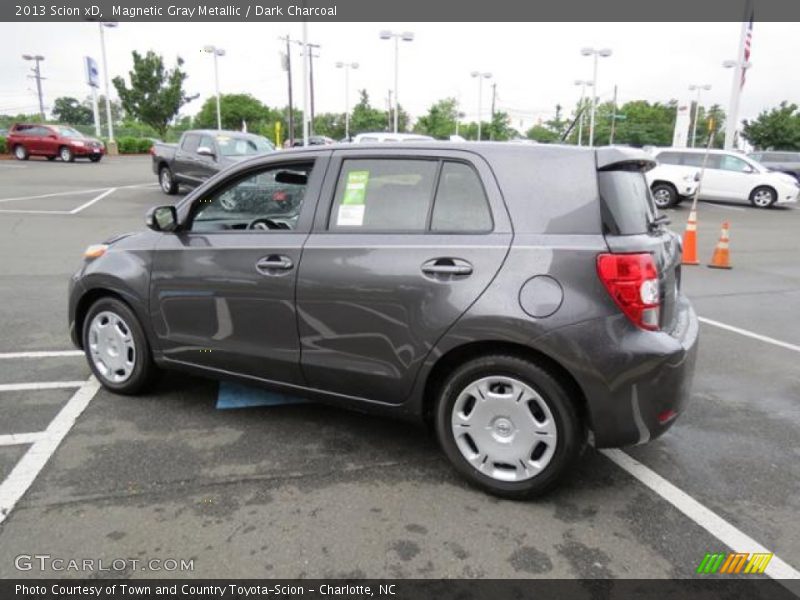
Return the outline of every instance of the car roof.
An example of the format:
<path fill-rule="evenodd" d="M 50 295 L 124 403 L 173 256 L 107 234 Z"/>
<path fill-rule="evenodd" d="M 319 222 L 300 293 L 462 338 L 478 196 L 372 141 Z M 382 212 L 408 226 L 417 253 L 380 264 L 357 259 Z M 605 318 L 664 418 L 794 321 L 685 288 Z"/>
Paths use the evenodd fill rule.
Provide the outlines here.
<path fill-rule="evenodd" d="M 696 153 L 703 154 L 707 152 L 710 154 L 732 154 L 742 156 L 747 156 L 744 153 L 737 150 L 728 150 L 716 148 L 707 149 L 705 148 L 692 148 L 670 147 L 659 147 L 652 150 L 653 153 L 659 153 L 667 151 L 674 152 Z"/>
<path fill-rule="evenodd" d="M 253 137 L 264 138 L 264 136 L 249 132 L 234 131 L 226 130 L 204 129 L 198 129 L 194 130 L 189 130 L 184 133 L 189 134 L 193 134 L 217 136 L 222 136 Z"/>

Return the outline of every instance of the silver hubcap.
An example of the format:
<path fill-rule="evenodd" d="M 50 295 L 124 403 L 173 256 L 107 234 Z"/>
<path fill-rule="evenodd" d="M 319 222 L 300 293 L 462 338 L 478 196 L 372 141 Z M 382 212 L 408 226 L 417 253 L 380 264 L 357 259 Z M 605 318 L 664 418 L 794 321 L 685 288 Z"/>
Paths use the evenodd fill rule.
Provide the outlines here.
<path fill-rule="evenodd" d="M 754 202 L 757 206 L 761 207 L 768 206 L 772 201 L 772 196 L 770 192 L 766 190 L 762 190 L 754 194 Z"/>
<path fill-rule="evenodd" d="M 61 157 L 62 161 L 68 161 L 70 158 L 70 152 L 68 149 L 64 148 L 61 151 Z"/>
<path fill-rule="evenodd" d="M 102 311 L 95 316 L 89 326 L 89 349 L 92 361 L 98 372 L 107 380 L 114 383 L 122 383 L 130 377 L 135 366 L 136 358 L 136 349 L 131 331 L 127 323 L 118 315 L 109 311 Z"/>
<path fill-rule="evenodd" d="M 653 194 L 654 200 L 657 206 L 662 207 L 666 205 L 670 202 L 671 195 L 669 191 L 665 189 L 660 188 Z"/>
<path fill-rule="evenodd" d="M 169 191 L 171 184 L 171 177 L 169 171 L 166 169 L 162 169 L 161 174 L 161 186 L 164 191 Z"/>
<path fill-rule="evenodd" d="M 19 159 L 24 159 L 25 155 L 25 151 L 23 147 L 19 146 L 18 146 L 15 151 L 16 157 Z"/>
<path fill-rule="evenodd" d="M 480 379 L 466 386 L 454 403 L 451 418 L 452 433 L 462 455 L 478 472 L 497 480 L 514 482 L 527 480 L 537 476 L 550 462 L 555 452 L 557 441 L 557 430 L 553 415 L 541 396 L 531 387 L 515 378 L 504 376 L 493 376 Z"/>

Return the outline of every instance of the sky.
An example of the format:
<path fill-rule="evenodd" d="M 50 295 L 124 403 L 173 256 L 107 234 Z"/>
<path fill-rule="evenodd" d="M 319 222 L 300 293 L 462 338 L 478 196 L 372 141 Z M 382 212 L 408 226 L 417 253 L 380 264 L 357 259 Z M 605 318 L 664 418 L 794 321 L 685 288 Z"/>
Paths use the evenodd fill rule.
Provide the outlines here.
<path fill-rule="evenodd" d="M 379 39 L 379 30 L 412 31 L 416 39 L 400 44 L 399 100 L 414 118 L 424 114 L 434 101 L 455 96 L 468 121 L 478 118 L 478 82 L 469 76 L 472 71 L 492 72 L 492 79 L 483 83 L 483 116 L 487 120 L 491 102 L 492 84 L 496 84 L 496 107 L 511 115 L 513 126 L 523 131 L 535 123 L 552 117 L 557 103 L 571 111 L 581 94 L 575 80 L 592 78 L 592 59 L 580 55 L 581 47 L 611 48 L 613 55 L 600 59 L 596 90 L 601 101 L 611 99 L 616 84 L 619 104 L 636 99 L 655 101 L 693 97 L 689 84 L 711 84 L 712 90 L 703 93 L 701 103 L 728 105 L 733 71 L 722 68 L 722 61 L 737 57 L 740 23 L 309 23 L 308 41 L 320 45 L 314 67 L 316 112 L 345 111 L 345 83 L 343 70 L 334 68 L 337 61 L 360 63 L 350 77 L 350 107 L 365 87 L 374 106 L 385 106 L 394 78 L 394 43 Z M 302 37 L 300 23 L 139 23 L 122 21 L 106 35 L 110 76 L 126 75 L 132 65 L 131 50 L 153 50 L 163 55 L 170 67 L 180 55 L 188 75 L 185 90 L 200 97 L 184 107 L 183 114 L 195 114 L 205 99 L 214 95 L 213 57 L 202 52 L 203 45 L 213 44 L 227 51 L 218 61 L 221 93 L 250 93 L 271 107 L 287 105 L 286 73 L 280 68 L 281 36 Z M 0 55 L 0 113 L 38 112 L 35 80 L 28 78 L 32 64 L 21 59 L 23 53 L 41 54 L 44 96 L 46 109 L 58 96 L 88 97 L 81 57 L 92 55 L 103 69 L 97 23 L 0 23 L 0 36 L 7 51 Z M 792 75 L 800 49 L 800 23 L 758 23 L 754 24 L 751 63 L 741 101 L 740 118 L 752 118 L 783 100 L 800 103 L 800 78 Z M 293 45 L 295 103 L 302 107 L 302 79 L 298 45 Z"/>

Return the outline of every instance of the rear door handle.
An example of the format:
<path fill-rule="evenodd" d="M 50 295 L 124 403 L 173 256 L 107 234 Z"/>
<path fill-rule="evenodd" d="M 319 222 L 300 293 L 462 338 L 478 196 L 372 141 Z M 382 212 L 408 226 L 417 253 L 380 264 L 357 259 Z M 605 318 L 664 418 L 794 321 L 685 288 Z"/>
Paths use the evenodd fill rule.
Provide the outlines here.
<path fill-rule="evenodd" d="M 463 259 L 451 258 L 439 258 L 426 261 L 421 268 L 422 272 L 427 275 L 446 275 L 467 276 L 473 273 L 473 268 L 471 264 Z"/>
<path fill-rule="evenodd" d="M 293 268 L 294 265 L 292 260 L 288 257 L 283 255 L 271 255 L 260 259 L 256 262 L 256 269 L 261 273 L 267 275 L 272 275 L 276 271 L 287 271 Z"/>

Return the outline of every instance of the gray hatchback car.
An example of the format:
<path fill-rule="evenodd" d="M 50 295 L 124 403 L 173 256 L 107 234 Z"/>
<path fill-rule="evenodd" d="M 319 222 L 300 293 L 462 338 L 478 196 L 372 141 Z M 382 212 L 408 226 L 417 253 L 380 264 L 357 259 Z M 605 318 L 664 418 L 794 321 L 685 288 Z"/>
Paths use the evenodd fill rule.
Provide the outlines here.
<path fill-rule="evenodd" d="M 74 343 L 84 350 L 96 378 L 111 391 L 132 395 L 151 383 L 158 368 L 179 369 L 216 378 L 232 378 L 338 406 L 428 421 L 455 468 L 474 483 L 497 495 L 519 499 L 541 493 L 562 477 L 591 437 L 596 447 L 618 447 L 651 441 L 670 427 L 689 399 L 698 338 L 698 318 L 681 290 L 680 241 L 656 212 L 643 173 L 655 165 L 649 155 L 630 149 L 491 144 L 407 143 L 302 149 L 255 158 L 213 177 L 176 205 L 153 208 L 147 215 L 148 230 L 122 235 L 87 249 L 83 265 L 72 278 L 69 295 L 69 325 Z M 223 207 L 236 197 L 236 212 Z"/>

